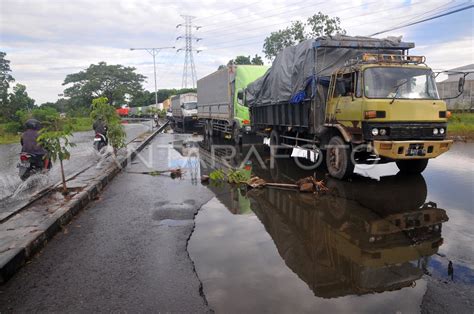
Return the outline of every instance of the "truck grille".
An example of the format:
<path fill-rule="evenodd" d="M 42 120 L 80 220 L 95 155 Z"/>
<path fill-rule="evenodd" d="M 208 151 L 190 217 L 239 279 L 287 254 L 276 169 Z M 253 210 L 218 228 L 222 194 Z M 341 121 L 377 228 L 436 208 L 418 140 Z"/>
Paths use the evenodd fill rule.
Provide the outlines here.
<path fill-rule="evenodd" d="M 444 128 L 446 132 L 447 123 L 416 123 L 412 124 L 404 123 L 371 123 L 363 122 L 363 133 L 366 140 L 376 139 L 379 140 L 441 140 L 445 138 L 446 133 L 434 135 L 432 130 L 435 128 Z M 373 136 L 371 132 L 373 128 L 384 129 L 388 132 L 385 136 Z"/>

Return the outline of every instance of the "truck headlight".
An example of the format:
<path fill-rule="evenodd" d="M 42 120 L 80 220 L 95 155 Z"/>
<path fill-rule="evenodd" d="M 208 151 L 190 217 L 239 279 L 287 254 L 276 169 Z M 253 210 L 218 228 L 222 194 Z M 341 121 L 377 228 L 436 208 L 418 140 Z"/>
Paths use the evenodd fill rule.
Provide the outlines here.
<path fill-rule="evenodd" d="M 380 128 L 379 133 L 381 136 L 385 136 L 387 134 L 387 130 L 385 129 L 381 129 Z"/>
<path fill-rule="evenodd" d="M 433 129 L 433 134 L 436 135 L 438 134 L 438 129 L 436 128 Z"/>
<path fill-rule="evenodd" d="M 444 128 L 440 128 L 439 131 L 440 134 L 444 134 L 445 133 L 445 129 Z"/>
<path fill-rule="evenodd" d="M 377 128 L 373 128 L 371 131 L 371 132 L 373 136 L 377 136 L 379 134 L 379 130 Z"/>

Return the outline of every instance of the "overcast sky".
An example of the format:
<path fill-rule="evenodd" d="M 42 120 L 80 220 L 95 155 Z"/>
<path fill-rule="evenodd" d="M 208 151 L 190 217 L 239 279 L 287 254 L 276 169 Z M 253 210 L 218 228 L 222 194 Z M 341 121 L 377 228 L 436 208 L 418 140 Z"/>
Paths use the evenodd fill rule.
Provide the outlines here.
<path fill-rule="evenodd" d="M 203 52 L 194 55 L 198 79 L 216 70 L 219 65 L 238 55 L 262 54 L 263 39 L 272 32 L 285 27 L 295 20 L 303 20 L 319 11 L 332 16 L 339 16 L 343 27 L 349 35 L 366 35 L 425 17 L 450 8 L 459 8 L 473 1 L 427 0 L 399 1 L 359 0 L 354 1 L 282 0 L 218 0 L 189 1 L 177 0 L 101 0 L 35 0 L 0 0 L 0 50 L 6 52 L 16 81 L 26 85 L 28 93 L 40 104 L 47 101 L 55 101 L 64 89 L 62 83 L 66 75 L 86 68 L 91 64 L 102 61 L 136 67 L 138 72 L 148 77 L 144 88 L 153 90 L 153 65 L 151 56 L 144 51 L 129 51 L 130 47 L 184 46 L 183 40 L 175 40 L 184 30 L 175 26 L 183 21 L 181 14 L 195 15 L 194 25 L 202 26 L 195 35 L 204 39 L 194 45 Z M 473 10 L 471 9 L 432 21 L 398 30 L 379 36 L 400 35 L 407 41 L 415 41 L 417 48 L 411 53 L 425 55 L 430 66 L 435 69 L 448 69 L 474 63 L 473 22 Z M 158 88 L 180 88 L 185 53 L 169 50 L 161 52 L 158 58 Z"/>

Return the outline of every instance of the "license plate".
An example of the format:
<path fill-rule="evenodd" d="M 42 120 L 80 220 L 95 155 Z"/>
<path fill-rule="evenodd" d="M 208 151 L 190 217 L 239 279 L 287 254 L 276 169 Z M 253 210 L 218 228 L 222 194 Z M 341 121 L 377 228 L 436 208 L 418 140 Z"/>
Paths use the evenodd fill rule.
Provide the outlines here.
<path fill-rule="evenodd" d="M 18 166 L 20 167 L 29 168 L 30 166 L 30 162 L 21 162 Z"/>
<path fill-rule="evenodd" d="M 197 116 L 193 116 L 192 119 L 197 119 L 198 117 Z"/>
<path fill-rule="evenodd" d="M 407 150 L 406 156 L 422 156 L 426 155 L 426 151 L 423 146 L 423 144 L 411 144 Z"/>
<path fill-rule="evenodd" d="M 97 142 L 103 140 L 99 138 L 94 138 L 94 142 Z"/>

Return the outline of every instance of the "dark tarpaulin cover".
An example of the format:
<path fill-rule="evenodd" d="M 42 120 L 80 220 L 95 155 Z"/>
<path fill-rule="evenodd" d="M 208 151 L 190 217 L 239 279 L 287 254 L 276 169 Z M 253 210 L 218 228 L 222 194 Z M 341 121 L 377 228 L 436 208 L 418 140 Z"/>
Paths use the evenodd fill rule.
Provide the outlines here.
<path fill-rule="evenodd" d="M 247 87 L 246 100 L 250 106 L 256 106 L 288 102 L 296 95 L 304 91 L 311 80 L 329 76 L 351 59 L 356 59 L 364 53 L 376 50 L 380 53 L 392 53 L 399 52 L 403 49 L 413 48 L 414 44 L 401 42 L 401 37 L 391 37 L 380 39 L 356 36 L 335 35 L 306 40 L 297 45 L 286 48 L 277 55 L 271 67 L 264 76 L 254 82 Z"/>

